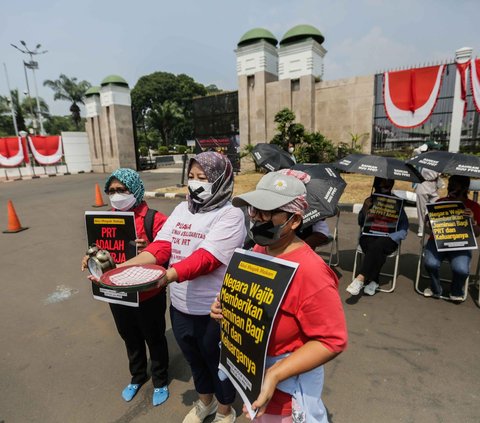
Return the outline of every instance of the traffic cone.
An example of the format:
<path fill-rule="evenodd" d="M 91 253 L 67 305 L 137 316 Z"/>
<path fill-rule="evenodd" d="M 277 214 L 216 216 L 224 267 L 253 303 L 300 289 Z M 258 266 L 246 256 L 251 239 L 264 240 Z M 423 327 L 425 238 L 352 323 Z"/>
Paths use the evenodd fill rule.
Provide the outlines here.
<path fill-rule="evenodd" d="M 103 202 L 103 200 L 99 185 L 98 186 L 98 182 L 95 187 L 96 190 L 95 195 L 95 205 L 94 203 L 93 207 L 102 207 L 107 205 L 107 204 Z"/>
<path fill-rule="evenodd" d="M 8 200 L 7 208 L 8 210 L 8 226 L 7 230 L 1 231 L 4 233 L 15 233 L 28 229 L 28 227 L 22 227 L 19 220 L 12 202 L 11 200 Z"/>

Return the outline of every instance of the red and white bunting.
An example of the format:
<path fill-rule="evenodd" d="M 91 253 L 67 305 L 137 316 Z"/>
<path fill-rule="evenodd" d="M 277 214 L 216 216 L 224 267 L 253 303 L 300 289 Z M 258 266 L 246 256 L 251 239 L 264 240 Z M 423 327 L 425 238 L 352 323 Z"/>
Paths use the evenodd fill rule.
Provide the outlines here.
<path fill-rule="evenodd" d="M 5 167 L 16 167 L 20 165 L 24 160 L 24 151 L 22 147 L 22 142 L 21 137 L 7 137 L 5 138 L 0 138 L 0 166 Z"/>
<path fill-rule="evenodd" d="M 471 62 L 470 74 L 472 91 L 473 98 L 476 109 L 480 114 L 480 59 L 472 59 Z"/>
<path fill-rule="evenodd" d="M 435 106 L 441 87 L 444 65 L 435 66 L 384 73 L 384 102 L 387 115 L 389 119 L 395 126 L 403 128 L 411 128 L 422 125 L 431 115 Z"/>
<path fill-rule="evenodd" d="M 39 164 L 44 165 L 49 165 L 57 163 L 61 160 L 63 154 L 62 151 L 62 147 L 61 136 L 29 136 L 28 140 L 31 151 L 35 159 Z"/>

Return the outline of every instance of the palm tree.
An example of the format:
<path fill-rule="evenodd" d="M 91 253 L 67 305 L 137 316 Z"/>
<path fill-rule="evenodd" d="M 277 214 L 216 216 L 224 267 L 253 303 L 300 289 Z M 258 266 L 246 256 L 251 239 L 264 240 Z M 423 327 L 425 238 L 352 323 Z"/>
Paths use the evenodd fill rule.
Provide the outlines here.
<path fill-rule="evenodd" d="M 166 100 L 162 104 L 153 106 L 147 113 L 147 119 L 149 126 L 158 130 L 159 131 L 164 145 L 168 146 L 170 142 L 170 138 L 176 126 L 184 122 L 185 120 L 184 110 L 174 101 Z"/>
<path fill-rule="evenodd" d="M 59 79 L 53 81 L 49 80 L 44 81 L 43 85 L 51 88 L 55 92 L 54 96 L 54 100 L 65 100 L 71 102 L 70 111 L 77 130 L 79 129 L 79 125 L 81 121 L 80 109 L 77 103 L 83 103 L 83 98 L 85 93 L 91 86 L 90 82 L 84 81 L 77 82 L 77 78 L 75 77 L 70 78 L 63 74 L 60 74 Z"/>
<path fill-rule="evenodd" d="M 10 91 L 10 97 L 9 98 L 5 96 L 0 96 L 0 109 L 2 114 L 11 112 L 10 105 L 10 98 L 12 103 L 15 114 L 15 119 L 17 124 L 18 130 L 26 130 L 25 115 L 25 109 L 23 109 L 22 105 L 19 98 L 19 94 L 17 89 Z"/>

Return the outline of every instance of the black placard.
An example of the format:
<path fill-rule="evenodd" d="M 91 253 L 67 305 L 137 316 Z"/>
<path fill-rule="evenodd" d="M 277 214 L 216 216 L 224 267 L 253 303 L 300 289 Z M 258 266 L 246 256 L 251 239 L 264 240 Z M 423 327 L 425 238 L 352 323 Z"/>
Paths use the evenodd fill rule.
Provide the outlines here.
<path fill-rule="evenodd" d="M 133 212 L 85 211 L 85 220 L 88 246 L 95 244 L 101 249 L 107 250 L 117 264 L 122 263 L 136 256 L 137 252 L 135 241 L 137 237 L 135 222 L 135 217 Z M 138 307 L 138 292 L 120 292 L 100 286 L 96 284 L 92 283 L 92 292 L 95 299 L 106 302 Z"/>
<path fill-rule="evenodd" d="M 264 374 L 267 348 L 273 322 L 284 295 L 296 271 L 298 264 L 266 255 L 240 249 L 236 249 L 228 265 L 220 294 L 220 299 L 222 306 L 223 319 L 221 323 L 221 354 L 219 367 L 230 379 L 242 397 L 251 417 L 255 417 L 255 412 L 251 409 L 251 405 L 257 398 L 261 390 Z"/>
<path fill-rule="evenodd" d="M 426 205 L 429 219 L 437 250 L 438 252 L 477 249 L 477 242 L 473 230 L 471 219 L 464 215 L 465 207 L 462 202 L 450 201 L 431 203 Z"/>
<path fill-rule="evenodd" d="M 386 236 L 397 231 L 400 214 L 403 207 L 403 200 L 396 197 L 379 194 L 372 194 L 372 205 L 366 215 L 364 225 L 362 231 L 362 235 L 382 236 Z"/>

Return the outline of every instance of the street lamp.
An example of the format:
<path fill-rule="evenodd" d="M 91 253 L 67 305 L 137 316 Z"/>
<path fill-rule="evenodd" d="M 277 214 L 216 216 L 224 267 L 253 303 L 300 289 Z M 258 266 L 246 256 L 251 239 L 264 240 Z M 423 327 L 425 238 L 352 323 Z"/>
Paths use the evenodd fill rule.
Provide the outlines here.
<path fill-rule="evenodd" d="M 31 69 L 33 75 L 35 92 L 37 108 L 38 120 L 40 124 L 40 130 L 42 135 L 45 134 L 43 126 L 43 120 L 41 115 L 37 84 L 36 79 L 35 73 L 35 69 L 38 69 L 38 61 L 33 60 L 33 56 L 47 53 L 47 50 L 39 51 L 41 44 L 37 44 L 34 50 L 30 50 L 26 44 L 24 40 L 20 40 L 21 45 L 22 43 L 23 49 L 13 44 L 11 46 L 23 53 L 30 56 L 30 61 L 27 62 L 23 61 L 26 79 L 27 81 L 27 88 L 29 92 L 28 80 L 26 72 L 26 68 Z"/>

